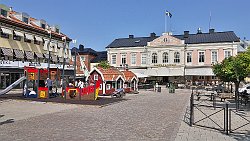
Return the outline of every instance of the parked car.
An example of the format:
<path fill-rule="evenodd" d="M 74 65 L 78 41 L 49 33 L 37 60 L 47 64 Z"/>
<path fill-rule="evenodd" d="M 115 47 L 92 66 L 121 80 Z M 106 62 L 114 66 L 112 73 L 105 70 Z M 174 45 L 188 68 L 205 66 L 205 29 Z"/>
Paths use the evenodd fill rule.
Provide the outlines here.
<path fill-rule="evenodd" d="M 111 97 L 122 98 L 124 95 L 125 97 L 125 92 L 123 88 L 122 88 L 115 90 L 111 95 Z"/>
<path fill-rule="evenodd" d="M 243 86 L 243 87 L 238 89 L 239 92 L 242 93 L 246 90 L 249 95 L 250 93 L 250 83 Z"/>

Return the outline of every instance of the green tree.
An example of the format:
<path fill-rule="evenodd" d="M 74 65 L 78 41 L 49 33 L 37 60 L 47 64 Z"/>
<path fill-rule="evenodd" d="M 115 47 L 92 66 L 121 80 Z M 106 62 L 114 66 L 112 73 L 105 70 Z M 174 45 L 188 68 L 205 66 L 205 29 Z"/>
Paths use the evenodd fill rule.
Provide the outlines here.
<path fill-rule="evenodd" d="M 102 68 L 105 69 L 109 69 L 110 67 L 109 63 L 107 62 L 109 61 L 100 61 L 98 65 L 97 66 Z"/>
<path fill-rule="evenodd" d="M 244 80 L 244 78 L 248 76 L 250 73 L 250 50 L 247 50 L 246 52 L 239 54 L 238 55 L 233 57 L 234 56 L 225 59 L 220 63 L 214 65 L 213 67 L 213 71 L 215 75 L 223 81 L 226 82 L 234 82 L 235 84 L 235 89 L 236 101 L 238 98 L 238 90 L 240 82 Z"/>

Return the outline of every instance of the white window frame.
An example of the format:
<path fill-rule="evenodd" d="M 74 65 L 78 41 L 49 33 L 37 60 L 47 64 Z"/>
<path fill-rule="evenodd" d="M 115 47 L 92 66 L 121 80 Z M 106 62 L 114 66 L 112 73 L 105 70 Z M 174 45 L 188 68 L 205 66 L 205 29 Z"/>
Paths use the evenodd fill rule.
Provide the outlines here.
<path fill-rule="evenodd" d="M 211 53 L 211 63 L 213 64 L 218 62 L 218 51 L 216 50 L 212 50 Z M 216 53 L 216 58 L 214 58 L 214 54 L 212 53 Z M 217 60 L 214 60 L 215 59 Z"/>
<path fill-rule="evenodd" d="M 121 64 L 126 64 L 127 62 L 127 58 L 126 60 L 127 56 L 126 54 L 121 54 Z M 123 59 L 125 59 L 125 62 L 123 62 Z"/>
<path fill-rule="evenodd" d="M 116 64 L 117 55 L 116 54 L 112 54 L 111 57 L 111 64 Z"/>
<path fill-rule="evenodd" d="M 131 56 L 131 65 L 136 65 L 136 53 L 132 53 Z"/>
<path fill-rule="evenodd" d="M 186 52 L 186 63 L 192 63 L 192 52 Z M 189 57 L 190 56 L 190 62 L 189 60 L 188 56 Z M 188 55 L 189 53 L 190 55 Z"/>
<path fill-rule="evenodd" d="M 155 53 L 152 53 L 152 56 L 151 60 L 152 58 L 151 63 L 153 64 L 157 64 L 158 62 L 158 57 L 157 53 L 153 52 Z"/>
<path fill-rule="evenodd" d="M 141 56 L 141 63 L 142 65 L 146 65 L 147 63 L 147 54 L 146 53 L 142 53 Z"/>
<path fill-rule="evenodd" d="M 100 84 L 100 86 L 99 90 L 102 90 L 102 84 Z"/>
<path fill-rule="evenodd" d="M 180 63 L 180 52 L 174 52 L 174 63 Z"/>
<path fill-rule="evenodd" d="M 111 84 L 107 84 L 106 87 L 107 90 L 110 90 L 111 88 Z"/>
<path fill-rule="evenodd" d="M 198 52 L 198 63 L 205 63 L 205 51 L 200 51 Z M 203 62 L 200 62 L 200 55 L 202 55 L 203 54 L 204 57 L 203 57 Z M 202 53 L 202 54 L 201 53 Z"/>
<path fill-rule="evenodd" d="M 80 56 L 82 61 L 85 61 L 85 56 Z"/>
<path fill-rule="evenodd" d="M 227 58 L 232 56 L 232 50 L 224 50 L 224 58 Z M 228 54 L 230 51 L 230 55 Z"/>
<path fill-rule="evenodd" d="M 169 57 L 168 52 L 164 52 L 162 55 L 162 63 L 165 63 L 163 64 L 168 63 L 169 59 L 168 60 Z"/>
<path fill-rule="evenodd" d="M 98 74 L 94 74 L 94 80 L 98 80 Z"/>
<path fill-rule="evenodd" d="M 199 76 L 199 80 L 205 80 L 205 76 Z"/>

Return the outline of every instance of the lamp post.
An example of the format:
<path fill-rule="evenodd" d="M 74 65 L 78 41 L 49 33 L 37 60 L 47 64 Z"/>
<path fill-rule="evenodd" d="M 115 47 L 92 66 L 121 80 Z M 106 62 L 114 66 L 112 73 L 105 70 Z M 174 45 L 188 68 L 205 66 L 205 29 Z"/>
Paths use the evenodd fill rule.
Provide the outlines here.
<path fill-rule="evenodd" d="M 73 77 L 74 81 L 73 81 L 75 85 L 76 77 L 76 63 L 77 59 L 76 56 L 77 58 L 76 52 L 77 54 L 76 48 L 77 50 L 77 41 L 75 40 L 73 40 L 73 43 L 75 43 L 75 50 L 74 54 L 75 52 L 74 57 L 75 57 L 74 60 L 74 79 Z"/>
<path fill-rule="evenodd" d="M 63 66 L 62 79 L 62 89 L 64 98 L 66 99 L 66 95 L 65 86 L 64 78 L 65 70 L 64 72 L 65 66 L 65 56 L 66 42 L 66 36 L 65 36 L 61 38 L 63 39 L 61 40 L 64 40 L 63 53 Z"/>
<path fill-rule="evenodd" d="M 184 77 L 184 84 L 186 84 L 186 75 L 185 77 L 186 73 L 185 71 L 186 69 L 186 54 L 187 44 L 185 44 L 184 49 L 184 75 L 183 73 Z"/>

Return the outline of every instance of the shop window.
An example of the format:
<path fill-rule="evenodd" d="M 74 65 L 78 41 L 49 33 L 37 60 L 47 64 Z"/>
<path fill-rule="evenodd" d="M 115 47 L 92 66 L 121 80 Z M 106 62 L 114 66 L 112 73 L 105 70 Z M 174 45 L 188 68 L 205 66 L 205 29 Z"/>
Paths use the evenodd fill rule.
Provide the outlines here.
<path fill-rule="evenodd" d="M 163 63 L 168 63 L 168 53 L 166 52 L 164 52 L 162 56 L 163 60 Z"/>

